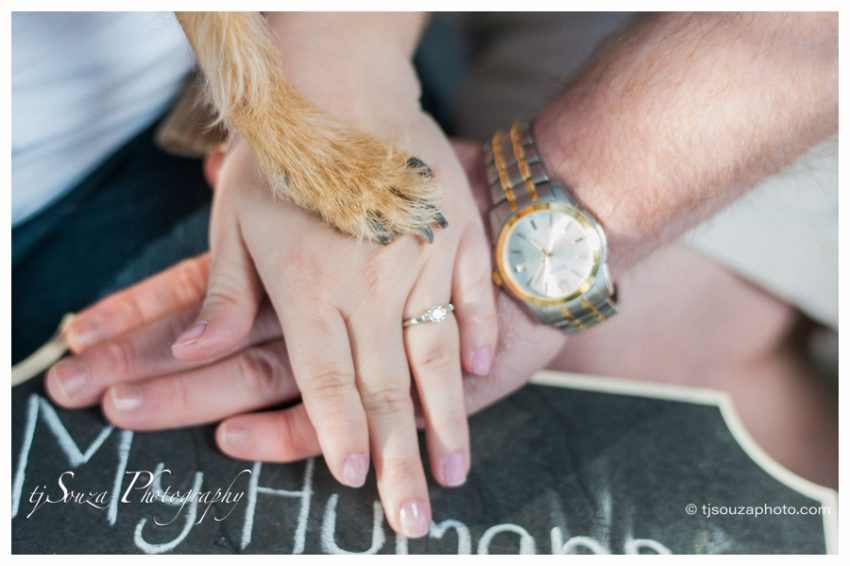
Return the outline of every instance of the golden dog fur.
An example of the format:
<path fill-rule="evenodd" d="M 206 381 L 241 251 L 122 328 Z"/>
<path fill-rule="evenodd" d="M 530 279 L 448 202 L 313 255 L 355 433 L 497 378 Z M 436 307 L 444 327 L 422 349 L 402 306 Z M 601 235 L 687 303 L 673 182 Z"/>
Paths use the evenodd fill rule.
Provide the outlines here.
<path fill-rule="evenodd" d="M 325 222 L 354 237 L 386 243 L 405 233 L 419 233 L 429 242 L 433 237 L 430 227 L 436 220 L 442 225 L 446 222 L 437 208 L 439 194 L 430 168 L 417 158 L 395 148 L 381 139 L 343 124 L 304 99 L 283 76 L 278 53 L 265 18 L 259 13 L 237 12 L 184 12 L 177 15 L 206 78 L 207 97 L 217 112 L 218 119 L 229 131 L 235 131 L 250 145 L 273 192 L 308 210 L 318 213 Z"/>

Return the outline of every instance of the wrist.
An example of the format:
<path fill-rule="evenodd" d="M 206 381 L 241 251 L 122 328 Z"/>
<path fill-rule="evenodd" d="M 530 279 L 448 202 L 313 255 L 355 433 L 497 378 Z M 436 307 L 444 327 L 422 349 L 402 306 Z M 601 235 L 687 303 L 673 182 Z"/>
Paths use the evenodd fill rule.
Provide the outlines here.
<path fill-rule="evenodd" d="M 624 180 L 617 176 L 617 166 L 599 143 L 600 135 L 591 114 L 580 107 L 567 109 L 559 104 L 544 111 L 533 123 L 533 134 L 541 159 L 550 175 L 565 185 L 575 200 L 593 215 L 602 226 L 607 238 L 609 268 L 615 278 L 636 261 L 637 245 L 643 236 L 643 227 L 634 221 L 640 219 L 629 206 L 618 206 L 623 199 Z"/>
<path fill-rule="evenodd" d="M 400 124 L 421 110 L 419 102 L 421 91 L 412 58 L 422 19 L 422 15 L 316 14 L 287 14 L 267 15 L 280 54 L 284 77 L 304 98 L 331 115 L 350 125 L 385 138 L 395 136 Z M 315 41 L 318 34 L 323 41 Z"/>

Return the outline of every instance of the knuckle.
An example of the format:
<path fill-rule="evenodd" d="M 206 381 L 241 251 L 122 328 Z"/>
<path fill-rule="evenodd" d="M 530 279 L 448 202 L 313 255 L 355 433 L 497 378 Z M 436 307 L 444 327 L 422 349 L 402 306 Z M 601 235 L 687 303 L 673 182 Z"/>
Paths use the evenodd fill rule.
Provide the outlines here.
<path fill-rule="evenodd" d="M 298 429 L 296 420 L 291 417 L 290 413 L 285 412 L 280 415 L 281 423 L 273 429 L 277 438 L 275 443 L 278 448 L 281 461 L 286 462 L 296 459 L 287 455 L 291 454 L 296 454 L 300 452 L 302 443 L 302 435 Z"/>
<path fill-rule="evenodd" d="M 482 254 L 474 254 L 469 258 L 470 266 L 469 264 L 466 280 L 462 282 L 468 292 L 473 292 L 482 297 L 486 298 L 493 295 L 494 284 L 492 279 L 493 269 L 490 263 L 489 257 L 481 257 Z"/>
<path fill-rule="evenodd" d="M 326 283 L 328 265 L 320 259 L 319 255 L 314 250 L 301 246 L 294 246 L 286 258 L 282 258 L 280 268 L 281 273 L 292 274 L 291 277 L 303 284 L 314 286 L 318 283 L 319 285 Z"/>
<path fill-rule="evenodd" d="M 265 396 L 277 389 L 280 382 L 280 361 L 273 353 L 262 347 L 250 347 L 236 358 L 237 362 L 237 371 L 240 379 L 252 392 Z"/>
<path fill-rule="evenodd" d="M 298 302 L 302 305 L 304 315 L 305 323 L 317 332 L 327 336 L 331 335 L 335 332 L 336 326 L 332 318 L 328 315 L 322 314 L 322 310 L 327 309 L 327 305 L 314 298 L 306 298 Z M 321 371 L 313 373 L 325 373 Z"/>
<path fill-rule="evenodd" d="M 135 293 L 122 293 L 120 302 L 115 305 L 116 319 L 126 321 L 133 321 L 140 322 L 145 320 L 144 311 Z"/>
<path fill-rule="evenodd" d="M 215 281 L 211 281 L 211 284 L 204 301 L 203 309 L 225 307 L 225 308 L 241 306 L 242 302 L 241 298 L 244 294 L 243 290 L 231 276 L 225 276 L 221 277 L 217 277 Z"/>
<path fill-rule="evenodd" d="M 133 374 L 133 365 L 134 353 L 133 348 L 130 342 L 125 340 L 114 340 L 107 343 L 106 348 L 107 358 L 111 369 L 114 376 L 121 377 L 131 377 Z"/>
<path fill-rule="evenodd" d="M 192 397 L 190 390 L 191 386 L 186 376 L 182 374 L 178 374 L 168 381 L 170 385 L 170 399 L 174 406 L 178 412 L 188 412 L 192 410 L 192 405 L 191 401 Z"/>
<path fill-rule="evenodd" d="M 393 386 L 391 387 L 384 387 L 363 395 L 363 400 L 364 408 L 369 415 L 376 416 L 388 416 L 401 414 L 406 412 L 413 413 L 413 405 L 409 390 Z"/>
<path fill-rule="evenodd" d="M 340 397 L 346 393 L 352 386 L 354 382 L 354 376 L 352 372 L 339 367 L 328 367 L 310 373 L 308 377 L 308 383 L 306 388 L 311 396 L 320 399 L 335 399 Z"/>
<path fill-rule="evenodd" d="M 203 307 L 237 307 L 246 303 L 246 298 L 252 295 L 251 283 L 247 279 L 246 270 L 241 267 L 237 269 L 221 269 L 212 273 L 209 279 L 209 284 L 204 301 Z"/>
<path fill-rule="evenodd" d="M 458 362 L 457 357 L 457 348 L 451 348 L 447 342 L 439 340 L 431 342 L 419 348 L 414 348 L 411 354 L 411 363 L 420 371 L 443 371 L 448 369 Z"/>
<path fill-rule="evenodd" d="M 468 444 L 468 421 L 461 408 L 459 414 L 455 413 L 450 414 L 430 415 L 426 423 L 426 428 L 448 432 L 455 438 L 461 440 L 464 444 Z"/>
<path fill-rule="evenodd" d="M 209 273 L 209 263 L 195 259 L 188 259 L 179 263 L 176 269 L 174 292 L 181 305 L 192 302 L 203 296 L 205 291 Z"/>
<path fill-rule="evenodd" d="M 485 311 L 473 308 L 459 308 L 458 318 L 460 326 L 464 335 L 483 333 L 490 335 L 497 333 L 499 324 L 498 317 L 495 312 Z"/>

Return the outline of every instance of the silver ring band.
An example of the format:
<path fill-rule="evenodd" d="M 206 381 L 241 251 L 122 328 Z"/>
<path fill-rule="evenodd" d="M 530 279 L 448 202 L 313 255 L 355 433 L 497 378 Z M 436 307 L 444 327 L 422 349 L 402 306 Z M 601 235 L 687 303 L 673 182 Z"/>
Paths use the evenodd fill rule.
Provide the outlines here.
<path fill-rule="evenodd" d="M 439 323 L 446 319 L 449 313 L 453 312 L 454 308 L 452 302 L 444 305 L 437 305 L 430 308 L 423 314 L 417 317 L 411 318 L 403 321 L 403 328 L 405 328 L 425 323 Z"/>

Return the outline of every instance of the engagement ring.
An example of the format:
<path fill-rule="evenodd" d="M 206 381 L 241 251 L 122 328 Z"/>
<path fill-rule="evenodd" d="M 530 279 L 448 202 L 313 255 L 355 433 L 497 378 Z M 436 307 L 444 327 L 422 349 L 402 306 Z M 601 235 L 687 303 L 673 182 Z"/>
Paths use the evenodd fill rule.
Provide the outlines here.
<path fill-rule="evenodd" d="M 446 319 L 449 313 L 454 310 L 453 304 L 449 303 L 449 304 L 433 306 L 420 316 L 408 319 L 403 322 L 403 328 L 424 323 L 439 323 Z"/>

